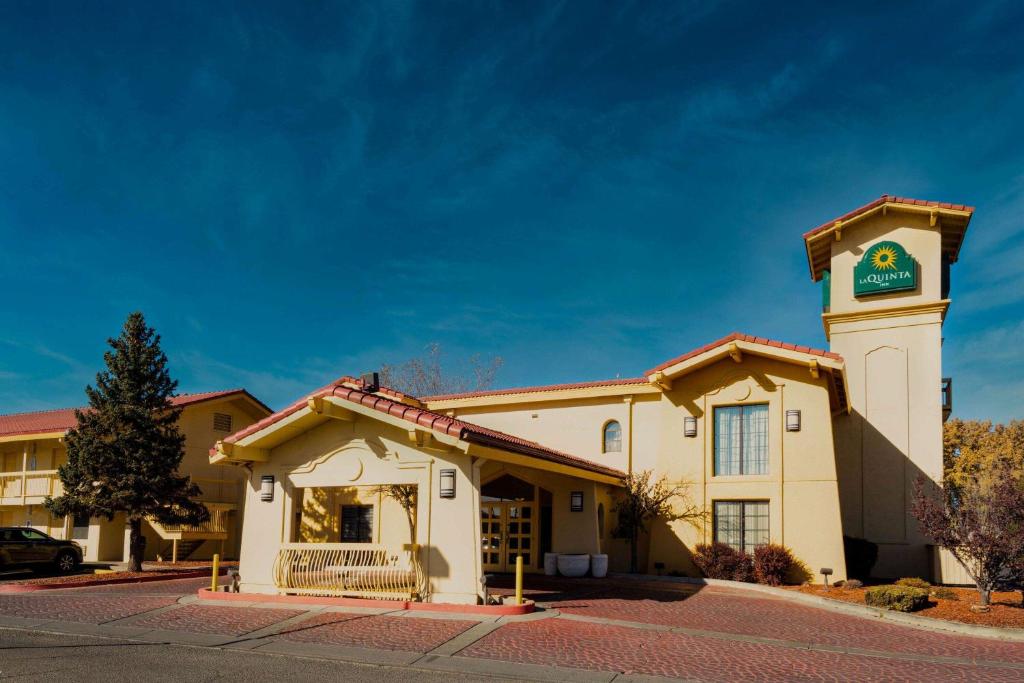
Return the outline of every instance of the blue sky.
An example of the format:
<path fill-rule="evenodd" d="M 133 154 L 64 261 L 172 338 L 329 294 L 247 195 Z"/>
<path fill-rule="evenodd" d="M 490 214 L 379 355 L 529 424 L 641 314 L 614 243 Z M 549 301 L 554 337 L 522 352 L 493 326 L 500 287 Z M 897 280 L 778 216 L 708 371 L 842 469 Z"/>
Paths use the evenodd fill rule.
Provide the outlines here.
<path fill-rule="evenodd" d="M 953 278 L 953 306 L 945 326 L 945 372 L 956 377 L 956 413 L 965 417 L 1024 418 L 1024 125 L 1024 7 L 1019 3 L 786 3 L 784 10 L 761 3 L 670 2 L 481 3 L 217 3 L 48 3 L 6 1 L 0 9 L 0 342 L 0 413 L 78 404 L 100 364 L 105 342 L 132 309 L 141 309 L 158 329 L 184 392 L 243 385 L 275 408 L 336 375 L 364 371 L 417 354 L 430 342 L 441 342 L 452 362 L 474 353 L 503 356 L 502 386 L 629 376 L 734 330 L 824 347 L 819 292 L 807 273 L 801 232 L 885 193 L 972 204 L 978 208 Z"/>

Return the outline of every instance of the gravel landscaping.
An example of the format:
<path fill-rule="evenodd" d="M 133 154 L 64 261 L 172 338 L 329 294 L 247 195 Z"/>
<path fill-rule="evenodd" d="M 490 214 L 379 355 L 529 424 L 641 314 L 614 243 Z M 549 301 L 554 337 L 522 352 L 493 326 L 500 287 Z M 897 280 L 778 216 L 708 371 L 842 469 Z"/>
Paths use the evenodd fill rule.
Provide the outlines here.
<path fill-rule="evenodd" d="M 991 611 L 987 613 L 978 613 L 971 610 L 971 606 L 979 603 L 977 590 L 970 588 L 944 588 L 932 588 L 955 595 L 957 599 L 941 598 L 931 594 L 927 607 L 912 613 L 915 615 L 976 625 L 997 627 L 1024 628 L 1024 606 L 1021 605 L 1021 592 L 996 592 L 991 595 Z M 826 590 L 822 585 L 793 587 L 791 589 L 829 599 L 865 605 L 865 591 L 871 586 L 859 588 L 832 587 Z"/>

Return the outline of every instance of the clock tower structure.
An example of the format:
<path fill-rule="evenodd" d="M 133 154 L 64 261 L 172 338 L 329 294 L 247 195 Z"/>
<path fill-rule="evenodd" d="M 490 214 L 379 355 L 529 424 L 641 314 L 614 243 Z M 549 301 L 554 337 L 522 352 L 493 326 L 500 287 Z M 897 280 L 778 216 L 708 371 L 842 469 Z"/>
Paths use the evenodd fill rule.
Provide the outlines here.
<path fill-rule="evenodd" d="M 922 478 L 929 487 L 942 483 L 942 426 L 952 407 L 951 381 L 942 377 L 942 326 L 949 307 L 949 271 L 957 257 L 974 208 L 968 206 L 885 196 L 805 233 L 804 237 L 812 278 L 823 285 L 822 323 L 831 349 L 845 359 L 850 402 L 849 413 L 833 419 L 835 448 L 844 534 L 879 544 L 878 558 L 872 573 L 877 577 L 933 576 L 934 557 L 927 538 L 921 535 L 911 511 L 915 482 Z"/>

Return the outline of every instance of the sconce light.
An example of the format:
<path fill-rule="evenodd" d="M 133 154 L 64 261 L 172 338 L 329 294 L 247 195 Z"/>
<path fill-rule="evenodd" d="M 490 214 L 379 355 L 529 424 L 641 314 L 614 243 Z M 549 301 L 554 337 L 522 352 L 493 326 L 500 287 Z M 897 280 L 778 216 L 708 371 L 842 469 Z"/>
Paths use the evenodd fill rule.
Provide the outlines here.
<path fill-rule="evenodd" d="M 697 437 L 697 421 L 696 417 L 690 416 L 684 416 L 684 437 Z"/>
<path fill-rule="evenodd" d="M 583 491 L 573 491 L 570 495 L 570 512 L 583 512 Z"/>
<path fill-rule="evenodd" d="M 796 409 L 786 410 L 786 430 L 792 432 L 796 432 L 801 430 L 801 411 Z"/>
<path fill-rule="evenodd" d="M 261 488 L 260 499 L 264 502 L 272 502 L 274 498 L 274 489 L 275 479 L 274 475 L 261 475 Z"/>
<path fill-rule="evenodd" d="M 440 492 L 439 494 L 441 498 L 455 498 L 455 493 L 456 469 L 442 469 L 440 472 Z"/>

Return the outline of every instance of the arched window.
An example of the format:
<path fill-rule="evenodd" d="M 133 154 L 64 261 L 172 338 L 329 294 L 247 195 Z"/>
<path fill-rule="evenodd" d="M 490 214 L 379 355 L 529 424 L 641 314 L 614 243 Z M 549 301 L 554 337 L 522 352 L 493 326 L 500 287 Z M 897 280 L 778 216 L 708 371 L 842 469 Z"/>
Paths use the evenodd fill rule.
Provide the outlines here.
<path fill-rule="evenodd" d="M 603 453 L 621 452 L 622 434 L 621 426 L 618 421 L 611 420 L 604 425 L 603 434 Z"/>

